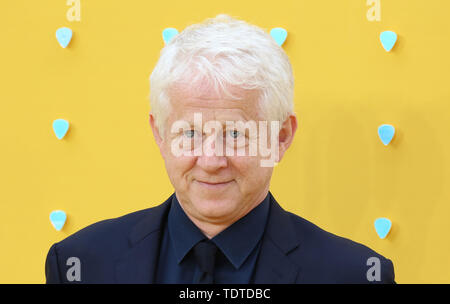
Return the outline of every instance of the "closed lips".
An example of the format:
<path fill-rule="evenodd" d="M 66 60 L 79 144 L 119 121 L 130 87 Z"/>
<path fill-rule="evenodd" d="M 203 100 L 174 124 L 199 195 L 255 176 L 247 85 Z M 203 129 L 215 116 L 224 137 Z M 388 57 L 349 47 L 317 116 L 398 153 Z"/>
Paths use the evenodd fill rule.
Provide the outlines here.
<path fill-rule="evenodd" d="M 212 183 L 210 182 L 198 181 L 205 184 L 214 185 L 225 184 L 231 182 L 229 181 L 224 182 Z"/>

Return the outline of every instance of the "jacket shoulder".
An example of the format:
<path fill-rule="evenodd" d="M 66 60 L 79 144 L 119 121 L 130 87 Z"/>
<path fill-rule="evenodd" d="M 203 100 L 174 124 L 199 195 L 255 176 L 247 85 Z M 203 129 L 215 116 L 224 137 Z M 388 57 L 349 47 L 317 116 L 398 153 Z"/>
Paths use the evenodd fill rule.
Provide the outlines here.
<path fill-rule="evenodd" d="M 133 227 L 143 218 L 150 213 L 152 213 L 155 207 L 137 211 L 114 218 L 102 220 L 89 225 L 79 230 L 61 241 L 57 243 L 58 248 L 72 247 L 77 248 L 83 247 L 85 245 L 92 245 L 98 248 L 102 247 L 107 248 L 113 244 L 117 245 L 121 243 L 126 243 L 128 235 Z"/>
<path fill-rule="evenodd" d="M 157 206 L 137 211 L 115 218 L 103 220 L 92 224 L 78 231 L 59 242 L 53 244 L 49 250 L 45 264 L 45 268 L 47 283 L 58 283 L 65 282 L 65 272 L 75 258 L 81 265 L 81 271 L 84 275 L 83 282 L 102 282 L 107 283 L 112 282 L 114 275 L 114 266 L 118 260 L 122 258 L 129 250 L 132 246 L 133 242 L 138 238 L 142 238 L 151 233 L 160 229 L 164 215 L 170 205 L 170 197 L 165 202 Z"/>
<path fill-rule="evenodd" d="M 61 263 L 70 257 L 77 257 L 82 258 L 87 261 L 92 260 L 112 261 L 118 257 L 129 248 L 129 236 L 135 227 L 144 220 L 158 213 L 163 204 L 157 206 L 137 211 L 114 218 L 102 220 L 89 225 L 81 229 L 62 240 L 52 245 L 47 256 L 47 260 L 51 256 L 57 256 Z"/>
<path fill-rule="evenodd" d="M 309 277 L 314 277 L 318 281 L 329 283 L 394 283 L 394 271 L 392 261 L 386 258 L 365 245 L 341 236 L 336 235 L 321 228 L 309 221 L 291 212 L 287 212 L 290 218 L 299 240 L 299 247 L 294 256 L 300 264 L 303 272 L 310 274 Z M 376 265 L 380 265 L 378 274 L 375 270 Z"/>

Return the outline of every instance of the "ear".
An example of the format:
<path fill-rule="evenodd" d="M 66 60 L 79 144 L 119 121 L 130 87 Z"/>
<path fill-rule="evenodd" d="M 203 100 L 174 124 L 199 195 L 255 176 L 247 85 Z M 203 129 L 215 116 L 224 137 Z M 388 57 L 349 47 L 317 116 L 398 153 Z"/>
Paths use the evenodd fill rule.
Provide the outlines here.
<path fill-rule="evenodd" d="M 153 114 L 151 112 L 149 115 L 149 120 L 152 130 L 155 140 L 160 150 L 161 150 L 162 146 L 161 145 L 163 141 L 163 137 L 161 136 L 158 128 L 155 123 L 155 119 Z"/>
<path fill-rule="evenodd" d="M 283 123 L 280 129 L 279 136 L 279 160 L 276 162 L 280 162 L 285 153 L 291 144 L 294 138 L 295 133 L 297 129 L 297 118 L 295 114 L 291 114 Z"/>

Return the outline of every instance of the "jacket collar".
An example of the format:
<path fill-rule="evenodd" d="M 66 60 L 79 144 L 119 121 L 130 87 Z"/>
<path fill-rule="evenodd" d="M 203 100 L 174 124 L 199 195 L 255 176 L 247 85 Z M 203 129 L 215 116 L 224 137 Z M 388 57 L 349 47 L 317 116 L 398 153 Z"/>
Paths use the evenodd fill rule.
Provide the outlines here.
<path fill-rule="evenodd" d="M 254 283 L 259 284 L 285 284 L 294 283 L 298 276 L 300 270 L 299 266 L 291 261 L 288 255 L 298 248 L 300 244 L 300 239 L 293 226 L 290 213 L 286 212 L 278 203 L 269 191 L 270 201 L 270 214 L 262 244 L 259 258 L 255 270 Z"/>
<path fill-rule="evenodd" d="M 157 263 L 159 255 L 159 247 L 162 228 L 171 204 L 173 193 L 164 203 L 155 207 L 144 210 L 147 214 L 132 228 L 128 239 L 130 248 L 115 264 L 115 283 L 131 283 L 138 284 L 154 282 L 157 269 Z"/>
<path fill-rule="evenodd" d="M 255 267 L 254 283 L 294 283 L 299 273 L 299 267 L 288 258 L 288 255 L 299 246 L 300 242 L 291 221 L 289 213 L 283 210 L 269 191 L 270 203 L 270 212 L 265 234 L 262 240 L 262 244 L 259 258 Z M 146 210 L 147 214 L 134 226 L 129 236 L 129 241 L 130 249 L 116 263 L 116 282 L 121 283 L 154 283 L 156 274 L 160 240 L 162 229 L 166 220 L 172 199 L 173 193 L 165 202 L 158 206 Z"/>
<path fill-rule="evenodd" d="M 146 210 L 147 214 L 143 218 L 143 219 L 136 224 L 131 231 L 129 238 L 129 242 L 130 246 L 134 246 L 149 235 L 156 232 L 156 233 L 163 228 L 165 220 L 167 219 L 167 215 L 170 209 L 172 198 L 176 195 L 173 193 L 165 202 L 155 207 Z"/>

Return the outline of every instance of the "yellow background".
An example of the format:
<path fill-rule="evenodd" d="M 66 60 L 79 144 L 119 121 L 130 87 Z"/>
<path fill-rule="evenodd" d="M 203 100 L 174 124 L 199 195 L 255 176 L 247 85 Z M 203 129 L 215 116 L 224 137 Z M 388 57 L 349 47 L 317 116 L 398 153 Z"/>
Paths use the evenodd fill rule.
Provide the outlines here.
<path fill-rule="evenodd" d="M 0 283 L 44 283 L 44 263 L 49 246 L 91 223 L 157 205 L 165 200 L 173 191 L 148 123 L 149 76 L 163 47 L 162 30 L 167 27 L 183 28 L 221 13 L 227 13 L 269 30 L 274 27 L 284 27 L 289 33 L 283 47 L 291 59 L 296 80 L 295 103 L 299 126 L 294 143 L 274 172 L 270 190 L 282 206 L 329 231 L 365 244 L 394 261 L 397 283 L 450 282 L 449 234 L 450 194 L 450 84 L 450 2 L 446 0 L 414 1 L 403 0 L 381 1 L 381 21 L 368 22 L 366 0 L 216 1 L 185 0 L 159 1 L 81 1 L 81 22 L 68 22 L 66 1 L 43 0 L 37 1 L 2 0 L 0 6 L 0 102 L 0 171 Z M 395 48 L 389 53 L 380 46 L 379 33 L 385 30 L 396 31 L 399 37 Z M 65 227 L 59 233 L 50 225 L 49 214 L 54 209 L 66 210 L 68 217 Z M 383 241 L 375 232 L 374 219 L 387 216 L 394 223 L 391 232 Z M 378 137 L 377 127 L 385 123 L 394 125 L 397 133 L 389 146 L 384 146 Z M 56 28 L 68 26 L 75 33 L 68 49 L 61 48 L 55 38 Z M 63 140 L 58 140 L 52 130 L 52 121 L 62 117 L 70 122 L 69 132 Z"/>

